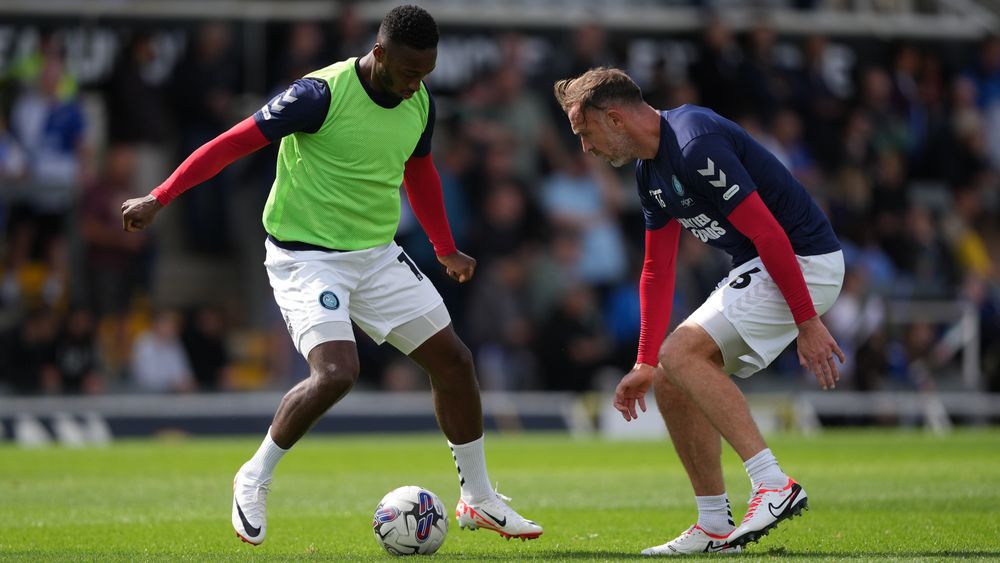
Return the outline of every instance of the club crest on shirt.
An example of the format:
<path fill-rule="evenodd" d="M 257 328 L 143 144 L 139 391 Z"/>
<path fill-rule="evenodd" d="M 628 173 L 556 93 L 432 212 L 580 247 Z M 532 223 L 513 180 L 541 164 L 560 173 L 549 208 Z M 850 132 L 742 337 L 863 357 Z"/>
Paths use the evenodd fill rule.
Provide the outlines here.
<path fill-rule="evenodd" d="M 330 310 L 335 310 L 340 307 L 340 303 L 338 297 L 331 291 L 325 291 L 320 294 L 319 301 L 322 306 Z"/>
<path fill-rule="evenodd" d="M 672 185 L 674 190 L 677 195 L 682 197 L 685 195 L 685 191 L 684 187 L 675 175 L 672 175 Z"/>

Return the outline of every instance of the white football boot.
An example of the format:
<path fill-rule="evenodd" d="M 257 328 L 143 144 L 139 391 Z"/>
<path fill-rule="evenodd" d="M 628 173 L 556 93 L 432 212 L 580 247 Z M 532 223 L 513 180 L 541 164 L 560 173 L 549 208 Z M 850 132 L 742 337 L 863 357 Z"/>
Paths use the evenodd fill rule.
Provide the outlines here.
<path fill-rule="evenodd" d="M 728 544 L 735 546 L 742 546 L 750 542 L 756 541 L 767 534 L 781 521 L 801 514 L 802 510 L 808 508 L 807 494 L 803 488 L 790 477 L 787 483 L 782 489 L 769 489 L 759 486 L 753 490 L 749 502 L 747 512 L 739 526 L 728 536 Z"/>
<path fill-rule="evenodd" d="M 715 535 L 707 532 L 696 524 L 675 539 L 664 544 L 648 548 L 640 553 L 645 556 L 669 556 L 708 553 L 733 554 L 741 552 L 742 547 L 729 545 L 727 541 L 728 535 Z"/>
<path fill-rule="evenodd" d="M 481 528 L 495 531 L 508 540 L 512 538 L 519 538 L 523 540 L 534 539 L 542 535 L 543 531 L 542 527 L 532 521 L 525 519 L 505 503 L 512 501 L 507 497 L 495 492 L 490 498 L 473 504 L 468 502 L 463 498 L 459 499 L 456 509 L 456 519 L 460 528 L 474 530 Z"/>
<path fill-rule="evenodd" d="M 259 481 L 248 476 L 242 469 L 234 477 L 233 486 L 233 497 L 232 522 L 237 536 L 245 542 L 254 545 L 259 545 L 264 541 L 266 533 L 266 500 L 271 480 Z"/>

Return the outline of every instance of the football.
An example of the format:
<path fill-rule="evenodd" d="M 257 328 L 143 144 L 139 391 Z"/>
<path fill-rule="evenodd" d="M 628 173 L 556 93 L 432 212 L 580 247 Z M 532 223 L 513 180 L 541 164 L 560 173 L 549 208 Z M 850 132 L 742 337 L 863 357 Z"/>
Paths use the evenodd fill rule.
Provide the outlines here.
<path fill-rule="evenodd" d="M 438 496 L 432 492 L 419 486 L 404 486 L 393 490 L 386 494 L 376 507 L 372 523 L 375 539 L 389 554 L 400 555 L 429 555 L 434 553 L 442 546 L 448 531 L 448 519 L 443 504 Z"/>

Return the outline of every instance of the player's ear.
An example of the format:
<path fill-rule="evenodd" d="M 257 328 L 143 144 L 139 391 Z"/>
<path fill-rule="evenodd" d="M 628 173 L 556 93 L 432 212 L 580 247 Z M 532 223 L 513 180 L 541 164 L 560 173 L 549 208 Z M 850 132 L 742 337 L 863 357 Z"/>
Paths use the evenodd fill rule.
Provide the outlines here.
<path fill-rule="evenodd" d="M 618 128 L 622 127 L 624 123 L 624 118 L 623 114 L 618 110 L 613 108 L 606 110 L 605 117 L 608 124 L 613 127 Z"/>
<path fill-rule="evenodd" d="M 376 42 L 373 48 L 372 52 L 375 58 L 379 63 L 383 63 L 384 61 L 386 50 L 384 46 L 381 42 Z"/>

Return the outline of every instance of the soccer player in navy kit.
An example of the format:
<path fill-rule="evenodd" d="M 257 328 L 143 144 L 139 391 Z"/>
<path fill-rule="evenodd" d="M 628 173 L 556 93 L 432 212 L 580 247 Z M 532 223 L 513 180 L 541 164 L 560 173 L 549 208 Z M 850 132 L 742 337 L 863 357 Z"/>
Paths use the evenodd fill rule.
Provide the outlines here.
<path fill-rule="evenodd" d="M 635 159 L 637 184 L 646 222 L 645 261 L 640 281 L 641 329 L 637 363 L 617 386 L 614 405 L 627 421 L 638 417 L 636 405 L 645 412 L 645 394 L 651 386 L 676 450 L 691 480 L 699 511 L 698 522 L 674 540 L 642 551 L 645 556 L 709 552 L 734 552 L 767 533 L 781 521 L 800 513 L 807 504 L 806 490 L 783 473 L 752 418 L 744 396 L 728 375 L 746 377 L 768 366 L 792 340 L 796 340 L 801 365 L 814 372 L 823 390 L 833 388 L 839 377 L 835 356 L 843 363 L 845 357 L 818 316 L 830 307 L 840 292 L 844 271 L 842 249 L 828 221 L 807 192 L 768 151 L 737 125 L 706 108 L 690 105 L 660 112 L 644 102 L 639 88 L 622 70 L 599 67 L 555 84 L 555 94 L 585 150 L 619 167 Z M 732 270 L 703 305 L 667 337 L 680 228 L 732 255 Z M 720 435 L 742 458 L 753 487 L 747 512 L 739 526 L 733 522 L 722 475 Z"/>

